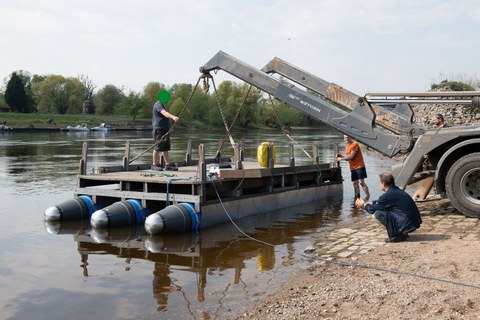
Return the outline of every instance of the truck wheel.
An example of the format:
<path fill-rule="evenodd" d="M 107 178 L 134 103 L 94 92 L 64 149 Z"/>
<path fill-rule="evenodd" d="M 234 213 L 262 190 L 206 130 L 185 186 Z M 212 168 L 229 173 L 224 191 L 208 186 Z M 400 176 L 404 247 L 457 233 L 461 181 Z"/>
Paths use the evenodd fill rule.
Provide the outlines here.
<path fill-rule="evenodd" d="M 465 156 L 456 161 L 452 167 L 449 170 L 446 177 L 446 189 L 447 195 L 453 205 L 456 208 L 466 216 L 480 218 L 480 153 L 473 153 Z"/>

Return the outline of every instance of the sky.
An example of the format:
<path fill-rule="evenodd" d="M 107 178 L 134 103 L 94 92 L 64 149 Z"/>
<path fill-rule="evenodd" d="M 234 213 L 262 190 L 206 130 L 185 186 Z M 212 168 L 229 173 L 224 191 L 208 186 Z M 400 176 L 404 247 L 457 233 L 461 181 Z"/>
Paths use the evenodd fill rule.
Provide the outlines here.
<path fill-rule="evenodd" d="M 276 0 L 155 0 L 2 0 L 0 6 L 0 90 L 5 90 L 5 81 L 14 71 L 22 70 L 41 75 L 57 74 L 66 77 L 87 76 L 99 90 L 108 83 L 129 91 L 141 92 L 149 82 L 160 82 L 168 87 L 176 83 L 196 83 L 199 76 L 199 67 L 205 64 L 220 50 L 261 70 L 272 58 L 278 57 L 308 72 L 360 95 L 370 92 L 423 92 L 429 90 L 431 84 L 458 77 L 476 80 L 480 72 L 480 4 L 475 0 L 450 1 L 444 0 L 300 0 L 296 1 Z M 242 81 L 219 71 L 216 82 L 227 80 Z"/>

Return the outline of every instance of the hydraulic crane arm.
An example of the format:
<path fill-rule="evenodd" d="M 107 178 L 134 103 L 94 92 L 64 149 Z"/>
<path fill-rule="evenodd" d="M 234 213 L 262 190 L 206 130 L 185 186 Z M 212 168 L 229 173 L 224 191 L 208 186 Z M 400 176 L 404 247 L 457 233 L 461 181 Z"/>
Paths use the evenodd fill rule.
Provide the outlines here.
<path fill-rule="evenodd" d="M 361 97 L 334 83 L 329 82 L 289 63 L 275 56 L 262 70 L 263 71 L 270 74 L 275 73 L 280 75 L 321 95 L 327 99 L 349 110 L 353 110 L 357 102 Z M 411 108 L 408 104 L 397 104 L 394 109 L 387 110 L 376 104 L 370 104 L 375 113 L 375 123 L 380 126 L 397 134 L 403 134 L 417 136 L 423 133 L 424 129 L 413 121 L 413 112 Z"/>
<path fill-rule="evenodd" d="M 352 112 L 342 110 L 341 105 L 324 97 L 319 97 L 289 83 L 278 80 L 270 75 L 247 64 L 224 52 L 220 51 L 204 65 L 200 67 L 200 71 L 208 77 L 210 71 L 222 70 L 244 81 L 273 96 L 277 99 L 329 125 L 343 133 L 387 156 L 392 157 L 400 153 L 405 153 L 409 151 L 413 143 L 411 137 L 404 135 L 394 135 L 381 128 L 375 126 L 375 113 L 370 105 L 362 98 L 352 101 Z"/>

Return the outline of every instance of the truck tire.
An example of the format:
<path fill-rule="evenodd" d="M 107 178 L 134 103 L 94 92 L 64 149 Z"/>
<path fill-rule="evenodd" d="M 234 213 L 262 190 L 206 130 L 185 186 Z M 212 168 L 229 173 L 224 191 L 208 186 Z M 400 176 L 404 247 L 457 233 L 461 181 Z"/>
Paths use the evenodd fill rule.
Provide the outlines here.
<path fill-rule="evenodd" d="M 447 195 L 454 207 L 466 216 L 480 218 L 480 153 L 471 153 L 457 160 L 449 170 L 446 177 L 446 191 Z"/>

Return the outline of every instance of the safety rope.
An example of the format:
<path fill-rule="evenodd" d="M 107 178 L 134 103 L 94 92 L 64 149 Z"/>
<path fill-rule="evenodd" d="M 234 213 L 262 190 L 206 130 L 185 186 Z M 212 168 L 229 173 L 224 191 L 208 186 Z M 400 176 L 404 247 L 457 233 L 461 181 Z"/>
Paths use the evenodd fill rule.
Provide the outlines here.
<path fill-rule="evenodd" d="M 178 121 L 176 122 L 174 122 L 174 123 L 167 133 L 164 134 L 161 138 L 148 148 L 144 151 L 129 161 L 129 165 L 131 163 L 150 150 L 161 142 L 165 140 L 167 136 L 171 134 L 175 129 L 177 125 Z M 196 84 L 193 89 L 186 103 L 182 109 L 181 110 L 177 117 L 180 119 L 190 102 L 199 84 L 199 83 L 205 76 L 202 74 L 198 79 Z"/>
<path fill-rule="evenodd" d="M 299 146 L 304 153 L 311 159 L 313 159 L 313 157 L 296 141 L 292 138 L 287 128 L 284 127 L 283 130 L 284 135 L 288 137 L 295 145 Z M 269 96 L 270 102 L 271 102 L 274 113 L 274 114 L 279 125 L 279 126 L 283 127 L 282 126 L 278 112 L 275 106 L 275 104 L 270 94 Z"/>

